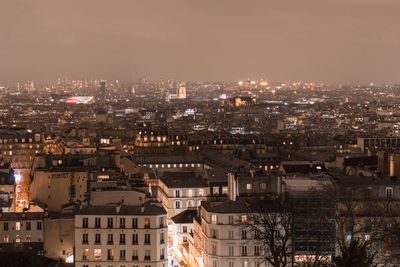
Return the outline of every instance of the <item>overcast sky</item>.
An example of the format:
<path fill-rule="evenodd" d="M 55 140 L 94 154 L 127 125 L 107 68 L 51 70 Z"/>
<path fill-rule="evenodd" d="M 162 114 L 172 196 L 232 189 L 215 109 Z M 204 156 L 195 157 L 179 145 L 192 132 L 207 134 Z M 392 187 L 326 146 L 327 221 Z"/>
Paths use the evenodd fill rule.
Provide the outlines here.
<path fill-rule="evenodd" d="M 343 82 L 400 82 L 400 0 L 240 0 L 56 0 L 0 0 L 0 81 L 7 82 L 30 79 L 50 82 L 60 76 L 67 76 L 72 78 L 91 77 L 111 79 L 134 80 L 142 76 L 147 76 L 154 80 L 161 78 L 173 78 L 185 80 L 237 80 L 262 77 L 272 80 Z"/>

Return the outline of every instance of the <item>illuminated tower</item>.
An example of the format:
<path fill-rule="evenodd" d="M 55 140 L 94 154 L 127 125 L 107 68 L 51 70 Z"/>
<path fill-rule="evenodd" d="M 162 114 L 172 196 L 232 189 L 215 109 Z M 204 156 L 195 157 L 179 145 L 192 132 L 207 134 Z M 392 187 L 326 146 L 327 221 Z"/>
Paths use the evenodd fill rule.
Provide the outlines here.
<path fill-rule="evenodd" d="M 181 83 L 178 89 L 177 96 L 178 99 L 185 99 L 186 97 L 186 88 L 184 83 Z"/>

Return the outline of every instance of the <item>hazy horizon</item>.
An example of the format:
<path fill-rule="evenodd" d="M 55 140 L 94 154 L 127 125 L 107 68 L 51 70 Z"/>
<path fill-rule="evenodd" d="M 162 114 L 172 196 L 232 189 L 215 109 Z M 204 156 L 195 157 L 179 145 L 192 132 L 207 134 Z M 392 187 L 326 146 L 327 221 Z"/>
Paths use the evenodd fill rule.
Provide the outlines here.
<path fill-rule="evenodd" d="M 104 0 L 39 1 L 21 0 L 3 0 L 0 4 L 0 81 L 8 83 L 25 80 L 45 82 L 61 77 L 96 77 L 134 81 L 143 76 L 149 76 L 153 81 L 159 78 L 189 80 L 240 80 L 264 78 L 275 81 L 321 81 L 331 83 L 369 83 L 400 82 L 398 70 L 400 39 L 400 17 L 397 13 L 400 7 L 400 1 L 392 0 L 344 0 L 264 1 L 210 0 L 196 1 L 174 0 L 149 0 L 145 1 L 127 0 L 108 1 Z"/>

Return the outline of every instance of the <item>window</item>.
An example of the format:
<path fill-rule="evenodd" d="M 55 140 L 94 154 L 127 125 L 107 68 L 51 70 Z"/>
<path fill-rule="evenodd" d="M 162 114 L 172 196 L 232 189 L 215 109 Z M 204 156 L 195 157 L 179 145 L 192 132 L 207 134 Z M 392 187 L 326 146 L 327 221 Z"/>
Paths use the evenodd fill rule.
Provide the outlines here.
<path fill-rule="evenodd" d="M 31 222 L 26 222 L 26 229 L 27 231 L 31 230 Z"/>
<path fill-rule="evenodd" d="M 16 222 L 16 225 L 15 230 L 19 231 L 21 226 L 21 223 L 20 222 Z"/>
<path fill-rule="evenodd" d="M 242 256 L 247 256 L 247 246 L 242 246 Z"/>
<path fill-rule="evenodd" d="M 386 195 L 387 199 L 392 199 L 393 195 L 393 188 L 391 187 L 386 187 L 385 190 Z"/>
<path fill-rule="evenodd" d="M 234 247 L 233 246 L 229 246 L 229 256 L 234 256 Z"/>
<path fill-rule="evenodd" d="M 89 258 L 89 249 L 83 249 L 82 254 L 82 260 L 88 260 Z"/>
<path fill-rule="evenodd" d="M 233 231 L 229 231 L 229 239 L 234 239 L 234 232 Z"/>
<path fill-rule="evenodd" d="M 260 256 L 260 247 L 259 246 L 255 246 L 254 249 L 254 256 Z"/>
<path fill-rule="evenodd" d="M 107 252 L 107 260 L 114 260 L 114 250 L 112 249 L 108 249 Z"/>
<path fill-rule="evenodd" d="M 113 244 L 113 234 L 108 234 L 107 244 Z"/>
<path fill-rule="evenodd" d="M 247 231 L 246 230 L 242 230 L 242 239 L 247 239 Z"/>
<path fill-rule="evenodd" d="M 113 228 L 113 218 L 107 218 L 107 228 Z"/>
<path fill-rule="evenodd" d="M 165 257 L 165 251 L 163 247 L 161 250 L 160 248 L 160 260 L 163 260 Z"/>
<path fill-rule="evenodd" d="M 82 223 L 82 228 L 88 228 L 88 218 L 86 217 L 84 217 Z"/>
<path fill-rule="evenodd" d="M 229 267 L 234 267 L 234 262 L 229 262 Z"/>
<path fill-rule="evenodd" d="M 212 238 L 217 238 L 217 230 L 213 229 L 212 228 L 211 233 Z"/>
<path fill-rule="evenodd" d="M 150 244 L 150 234 L 145 234 L 145 239 L 144 243 L 146 244 Z"/>
<path fill-rule="evenodd" d="M 132 244 L 138 244 L 138 234 L 133 234 L 132 237 Z"/>
<path fill-rule="evenodd" d="M 187 202 L 187 206 L 188 208 L 193 207 L 195 206 L 195 202 L 192 200 L 188 200 Z"/>
<path fill-rule="evenodd" d="M 227 195 L 228 193 L 228 187 L 227 186 L 223 186 L 222 189 L 222 194 Z"/>
<path fill-rule="evenodd" d="M 182 229 L 184 230 L 182 230 L 185 234 L 187 231 L 187 226 L 183 226 Z"/>
<path fill-rule="evenodd" d="M 160 244 L 164 244 L 165 242 L 164 238 L 164 234 L 162 231 L 160 234 Z"/>
<path fill-rule="evenodd" d="M 246 186 L 247 191 L 248 190 L 251 190 L 252 188 L 252 184 L 250 183 L 249 182 Z"/>
<path fill-rule="evenodd" d="M 136 218 L 132 218 L 132 228 L 138 228 L 138 219 Z"/>
<path fill-rule="evenodd" d="M 203 189 L 199 189 L 199 196 L 202 197 L 204 196 L 204 190 Z"/>
<path fill-rule="evenodd" d="M 229 216 L 228 219 L 228 223 L 232 225 L 233 223 L 233 216 Z"/>
<path fill-rule="evenodd" d="M 3 225 L 3 229 L 6 231 L 8 231 L 9 225 L 8 227 L 8 222 L 5 222 Z"/>
<path fill-rule="evenodd" d="M 138 260 L 138 250 L 133 250 L 132 256 L 132 260 Z"/>
<path fill-rule="evenodd" d="M 144 228 L 145 227 L 146 228 L 150 228 L 150 218 L 145 218 Z"/>
<path fill-rule="evenodd" d="M 125 238 L 125 234 L 120 234 L 120 244 L 125 244 L 126 243 Z"/>
<path fill-rule="evenodd" d="M 192 188 L 191 190 L 190 188 L 187 192 L 187 196 L 189 197 L 193 197 L 194 196 Z"/>
<path fill-rule="evenodd" d="M 177 209 L 181 209 L 181 201 L 175 201 L 175 208 Z"/>
<path fill-rule="evenodd" d="M 42 222 L 37 222 L 37 230 L 41 230 L 42 228 Z"/>
<path fill-rule="evenodd" d="M 83 233 L 82 238 L 82 244 L 88 244 L 88 234 L 87 233 Z"/>
<path fill-rule="evenodd" d="M 181 197 L 181 190 L 175 190 L 175 197 Z"/>
<path fill-rule="evenodd" d="M 213 195 L 219 195 L 219 187 L 218 186 L 214 186 L 213 189 Z"/>
<path fill-rule="evenodd" d="M 372 187 L 368 187 L 366 190 L 366 199 L 370 199 L 372 195 Z"/>
<path fill-rule="evenodd" d="M 18 235 L 16 235 L 15 243 L 16 241 L 16 243 L 20 243 L 20 236 Z"/>
<path fill-rule="evenodd" d="M 123 228 L 121 229 L 125 228 L 125 218 L 120 218 L 120 228 Z"/>
<path fill-rule="evenodd" d="M 267 190 L 266 189 L 266 183 L 261 183 L 260 185 L 260 189 L 263 191 Z"/>
<path fill-rule="evenodd" d="M 94 260 L 99 261 L 101 260 L 101 249 L 94 249 Z"/>
<path fill-rule="evenodd" d="M 125 260 L 126 256 L 126 251 L 124 250 L 120 250 L 120 260 Z"/>
<path fill-rule="evenodd" d="M 241 218 L 241 220 L 242 224 L 246 224 L 247 222 L 247 216 L 246 215 L 242 215 Z"/>
<path fill-rule="evenodd" d="M 217 224 L 217 215 L 213 215 L 211 216 L 212 224 Z"/>
<path fill-rule="evenodd" d="M 8 235 L 5 235 L 4 238 L 4 243 L 8 243 L 9 242 L 9 238 Z"/>
<path fill-rule="evenodd" d="M 145 255 L 144 260 L 150 260 L 151 256 L 150 258 L 150 250 L 145 250 Z"/>
<path fill-rule="evenodd" d="M 183 236 L 183 242 L 187 242 L 187 236 Z"/>
<path fill-rule="evenodd" d="M 100 234 L 96 233 L 95 236 L 95 244 L 100 244 L 101 242 L 101 238 Z"/>
<path fill-rule="evenodd" d="M 26 242 L 31 242 L 31 236 L 32 235 L 28 234 L 26 236 Z"/>
<path fill-rule="evenodd" d="M 161 217 L 159 219 L 160 228 L 163 228 L 164 226 L 164 219 L 165 218 Z"/>
<path fill-rule="evenodd" d="M 214 255 L 218 254 L 216 252 L 217 248 L 216 250 L 216 245 L 213 244 L 212 247 L 212 254 Z"/>
<path fill-rule="evenodd" d="M 95 228 L 101 228 L 101 221 L 99 217 L 96 217 L 95 220 Z"/>

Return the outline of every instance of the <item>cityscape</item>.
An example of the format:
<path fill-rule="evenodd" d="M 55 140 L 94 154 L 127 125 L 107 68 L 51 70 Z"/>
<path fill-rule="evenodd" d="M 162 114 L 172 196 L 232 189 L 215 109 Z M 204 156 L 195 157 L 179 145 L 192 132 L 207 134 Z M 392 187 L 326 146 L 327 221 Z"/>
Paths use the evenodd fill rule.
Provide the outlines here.
<path fill-rule="evenodd" d="M 347 2 L 339 0 L 334 3 L 310 0 L 288 6 L 270 1 L 147 1 L 49 1 L 5 0 L 0 5 L 0 37 L 0 149 L 0 266 L 119 267 L 400 267 L 400 85 L 398 61 L 398 26 L 400 21 L 395 11 L 400 4 L 392 0 Z"/>

